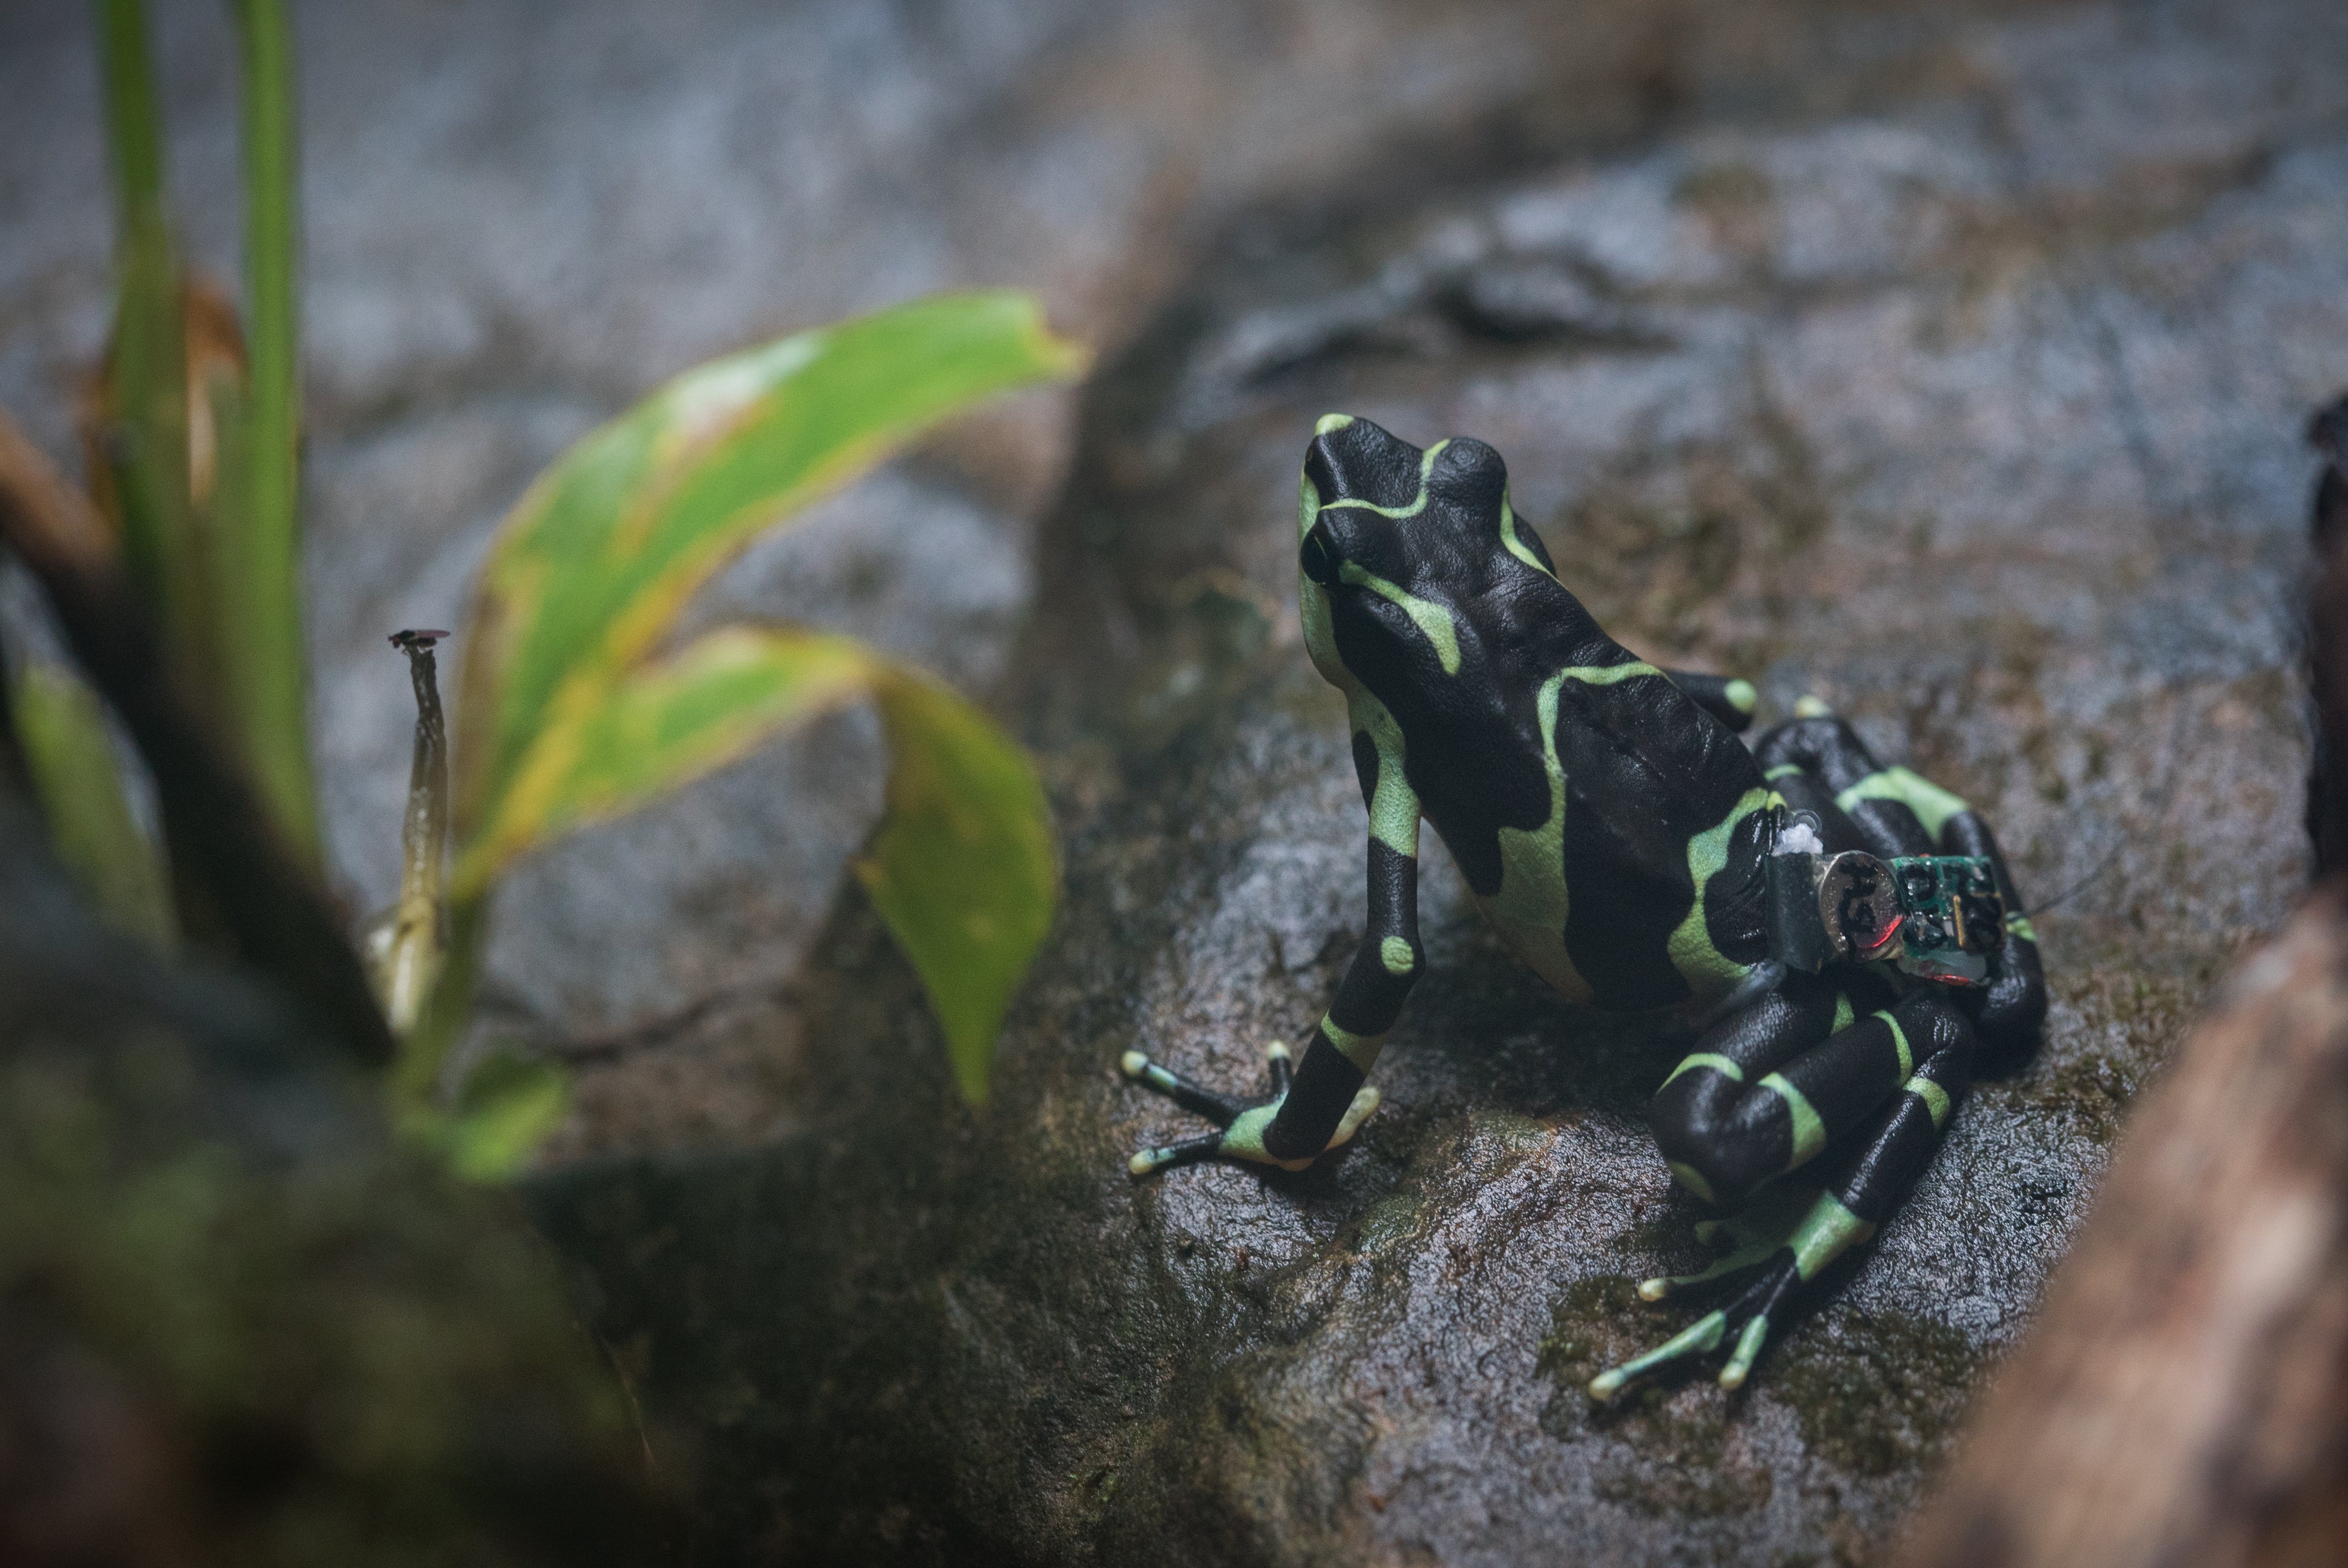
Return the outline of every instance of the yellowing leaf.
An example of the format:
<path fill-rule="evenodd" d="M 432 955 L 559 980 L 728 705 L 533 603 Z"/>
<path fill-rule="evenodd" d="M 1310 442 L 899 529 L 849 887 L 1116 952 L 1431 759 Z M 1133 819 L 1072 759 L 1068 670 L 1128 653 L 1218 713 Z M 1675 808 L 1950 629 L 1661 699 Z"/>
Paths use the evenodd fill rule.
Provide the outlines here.
<path fill-rule="evenodd" d="M 502 866 L 527 849 L 584 822 L 617 814 L 741 756 L 782 730 L 863 696 L 873 676 L 874 658 L 852 640 L 808 632 L 729 628 L 708 634 L 675 655 L 641 669 L 553 718 L 524 755 L 493 817 L 459 862 L 455 879 L 460 899 L 476 894 Z"/>
<path fill-rule="evenodd" d="M 761 530 L 865 469 L 926 427 L 1001 390 L 1078 372 L 1084 351 L 1047 332 L 1033 300 L 1016 292 L 982 292 L 924 299 L 838 325 L 795 335 L 691 371 L 584 439 L 532 486 L 504 525 L 489 558 L 471 617 L 459 723 L 455 822 L 460 855 L 469 859 L 495 823 L 504 858 L 520 845 L 510 835 L 532 819 L 551 829 L 558 819 L 543 806 L 509 813 L 502 797 L 542 762 L 540 743 L 564 726 L 581 726 L 657 642 L 692 593 Z"/>
<path fill-rule="evenodd" d="M 1044 792 L 1025 753 L 980 712 L 942 685 L 913 671 L 895 666 L 876 690 L 891 752 L 886 817 L 869 851 L 854 867 L 877 909 L 914 966 L 942 1028 L 962 1093 L 974 1105 L 986 1099 L 995 1043 L 1004 1014 L 1051 923 L 1057 898 L 1058 871 Z"/>

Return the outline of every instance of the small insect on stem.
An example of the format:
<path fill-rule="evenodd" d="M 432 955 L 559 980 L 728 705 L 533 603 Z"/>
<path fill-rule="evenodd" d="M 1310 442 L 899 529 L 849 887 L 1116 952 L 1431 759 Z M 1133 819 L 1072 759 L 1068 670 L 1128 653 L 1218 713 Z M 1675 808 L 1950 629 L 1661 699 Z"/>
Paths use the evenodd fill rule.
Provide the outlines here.
<path fill-rule="evenodd" d="M 402 831 L 403 867 L 401 889 L 381 979 L 385 1009 L 395 1034 L 404 1037 L 414 1029 L 438 970 L 443 954 L 441 876 L 447 839 L 449 790 L 445 724 L 437 682 L 436 642 L 450 635 L 447 630 L 407 629 L 390 635 L 389 642 L 408 658 L 417 712 L 407 804 Z"/>

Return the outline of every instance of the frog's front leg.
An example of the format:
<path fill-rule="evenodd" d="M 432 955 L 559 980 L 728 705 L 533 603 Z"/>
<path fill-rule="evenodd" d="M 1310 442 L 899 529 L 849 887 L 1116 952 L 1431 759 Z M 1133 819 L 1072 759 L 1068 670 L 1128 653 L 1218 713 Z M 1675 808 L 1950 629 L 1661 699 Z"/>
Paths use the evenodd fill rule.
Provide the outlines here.
<path fill-rule="evenodd" d="M 1366 730 L 1355 732 L 1355 761 L 1373 825 L 1367 845 L 1368 920 L 1350 968 L 1291 1077 L 1285 1046 L 1272 1048 L 1272 1093 L 1262 1102 L 1240 1102 L 1184 1079 L 1138 1051 L 1127 1051 L 1120 1063 L 1126 1075 L 1216 1122 L 1221 1132 L 1137 1153 L 1128 1163 L 1137 1176 L 1205 1159 L 1221 1158 L 1302 1170 L 1320 1153 L 1345 1143 L 1378 1103 L 1378 1091 L 1365 1081 L 1426 960 L 1416 921 L 1418 802 L 1402 777 L 1397 750 L 1383 746 Z"/>

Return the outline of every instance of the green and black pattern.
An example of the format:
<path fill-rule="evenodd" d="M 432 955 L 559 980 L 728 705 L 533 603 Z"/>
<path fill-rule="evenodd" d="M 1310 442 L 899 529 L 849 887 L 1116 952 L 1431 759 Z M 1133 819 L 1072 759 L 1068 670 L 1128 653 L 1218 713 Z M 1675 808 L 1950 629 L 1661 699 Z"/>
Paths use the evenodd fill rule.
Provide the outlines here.
<path fill-rule="evenodd" d="M 1124 1069 L 1220 1130 L 1133 1157 L 1136 1173 L 1220 1157 L 1299 1168 L 1348 1139 L 1377 1103 L 1365 1080 L 1425 961 L 1416 912 L 1419 823 L 1431 823 L 1509 948 L 1565 996 L 1607 1009 L 1725 1011 L 1657 1092 L 1652 1122 L 1673 1176 L 1704 1200 L 1745 1212 L 1713 1227 L 1734 1245 L 1721 1263 L 1695 1277 L 1647 1281 L 1649 1299 L 1698 1287 L 1720 1292 L 1724 1304 L 1673 1341 L 1592 1383 L 1604 1399 L 1637 1373 L 1735 1341 L 1720 1381 L 1737 1386 L 1797 1288 L 1888 1216 L 1928 1161 L 1967 1085 L 1977 1044 L 2017 1045 L 2034 1038 L 2045 1004 L 2034 932 L 2017 917 L 1979 989 L 1925 985 L 1880 964 L 1784 978 L 1769 956 L 1765 868 L 1796 812 L 1827 852 L 1984 856 L 2009 910 L 2022 907 L 1989 827 L 1962 801 L 1904 769 L 1879 767 L 1849 727 L 1813 703 L 1750 749 L 1738 738 L 1756 703 L 1746 682 L 1658 670 L 1611 640 L 1560 580 L 1547 549 L 1510 507 L 1502 460 L 1485 444 L 1455 438 L 1422 451 L 1367 422 L 1335 415 L 1322 420 L 1304 463 L 1300 513 L 1300 596 L 1306 641 L 1317 668 L 1347 696 L 1355 764 L 1368 815 L 1368 927 L 1334 998 L 1293 1070 L 1284 1047 L 1273 1047 L 1270 1096 L 1249 1102 L 1217 1093 L 1131 1051 Z"/>

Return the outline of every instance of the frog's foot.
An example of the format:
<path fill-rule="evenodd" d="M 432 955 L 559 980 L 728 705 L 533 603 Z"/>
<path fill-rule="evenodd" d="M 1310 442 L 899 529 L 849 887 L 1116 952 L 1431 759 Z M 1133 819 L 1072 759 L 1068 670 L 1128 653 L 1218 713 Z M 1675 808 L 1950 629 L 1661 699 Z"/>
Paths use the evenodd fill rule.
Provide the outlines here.
<path fill-rule="evenodd" d="M 1718 1376 L 1719 1386 L 1731 1391 L 1744 1385 L 1774 1323 L 1782 1321 L 1796 1292 L 1836 1257 L 1873 1233 L 1874 1225 L 1853 1214 L 1836 1195 L 1817 1186 L 1778 1183 L 1763 1190 L 1744 1214 L 1701 1223 L 1697 1238 L 1729 1249 L 1709 1267 L 1694 1275 L 1650 1278 L 1638 1286 L 1641 1298 L 1653 1303 L 1684 1292 L 1727 1293 L 1728 1299 L 1672 1340 L 1595 1378 L 1589 1387 L 1593 1399 L 1607 1402 L 1633 1379 L 1667 1364 L 1710 1354 L 1733 1338 L 1733 1350 Z"/>
<path fill-rule="evenodd" d="M 1297 1171 L 1309 1167 L 1316 1154 L 1296 1159 L 1277 1159 L 1265 1148 L 1264 1134 L 1285 1102 L 1294 1077 L 1293 1061 L 1285 1043 L 1274 1040 L 1265 1049 L 1272 1091 L 1262 1100 L 1246 1101 L 1217 1091 L 1172 1071 L 1137 1050 L 1125 1052 L 1118 1064 L 1125 1076 L 1161 1094 L 1215 1124 L 1220 1131 L 1173 1144 L 1139 1150 L 1127 1163 L 1136 1177 L 1209 1159 L 1225 1159 Z M 1354 1096 L 1322 1153 L 1347 1143 L 1379 1103 L 1379 1091 L 1365 1084 Z"/>

